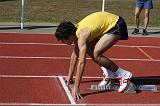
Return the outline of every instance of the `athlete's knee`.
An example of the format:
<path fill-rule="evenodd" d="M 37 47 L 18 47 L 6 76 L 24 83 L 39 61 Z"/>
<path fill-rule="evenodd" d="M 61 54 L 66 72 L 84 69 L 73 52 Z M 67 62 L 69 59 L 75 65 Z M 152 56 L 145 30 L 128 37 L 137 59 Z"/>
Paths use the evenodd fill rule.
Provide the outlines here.
<path fill-rule="evenodd" d="M 95 62 L 99 62 L 101 58 L 101 56 L 95 56 L 94 59 Z"/>
<path fill-rule="evenodd" d="M 95 62 L 99 62 L 101 57 L 101 56 L 96 53 L 94 53 L 94 60 Z"/>

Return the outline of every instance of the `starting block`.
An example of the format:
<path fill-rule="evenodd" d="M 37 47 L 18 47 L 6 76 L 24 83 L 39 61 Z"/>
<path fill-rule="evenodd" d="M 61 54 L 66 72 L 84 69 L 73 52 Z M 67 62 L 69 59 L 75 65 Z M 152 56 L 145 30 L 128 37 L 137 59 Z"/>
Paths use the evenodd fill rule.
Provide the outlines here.
<path fill-rule="evenodd" d="M 137 93 L 139 91 L 151 91 L 155 93 L 160 93 L 160 91 L 156 85 L 136 85 L 134 84 L 130 81 L 129 81 L 127 87 L 124 91 L 123 93 Z M 114 80 L 110 80 L 110 82 L 106 85 L 105 86 L 91 85 L 91 88 L 87 88 L 87 90 L 95 90 L 98 91 L 96 90 L 103 91 L 115 91 L 119 89 L 119 84 L 115 83 L 115 81 Z"/>
<path fill-rule="evenodd" d="M 156 93 L 160 92 L 157 87 L 156 85 L 136 85 L 129 81 L 127 89 L 123 92 L 126 93 L 137 93 L 137 91 L 147 91 L 158 92 Z"/>

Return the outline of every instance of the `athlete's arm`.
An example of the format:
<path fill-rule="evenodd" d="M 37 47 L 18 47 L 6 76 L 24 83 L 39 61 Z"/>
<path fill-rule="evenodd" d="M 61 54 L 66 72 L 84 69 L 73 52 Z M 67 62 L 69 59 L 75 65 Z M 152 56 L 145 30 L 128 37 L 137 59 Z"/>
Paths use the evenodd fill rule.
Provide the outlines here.
<path fill-rule="evenodd" d="M 79 55 L 79 50 L 77 42 L 75 42 L 74 45 L 75 45 L 71 55 L 70 63 L 69 67 L 69 71 L 68 76 L 66 80 L 67 85 L 68 85 L 73 82 L 69 82 L 73 80 L 73 75 L 75 68 Z"/>
<path fill-rule="evenodd" d="M 86 61 L 87 46 L 87 40 L 90 35 L 90 30 L 86 28 L 87 29 L 83 29 L 81 32 L 80 30 L 78 42 L 79 52 L 79 59 L 78 63 L 76 76 L 74 86 L 72 90 L 72 95 L 73 95 L 75 99 L 80 99 L 81 97 L 79 90 L 80 83 L 83 73 Z"/>

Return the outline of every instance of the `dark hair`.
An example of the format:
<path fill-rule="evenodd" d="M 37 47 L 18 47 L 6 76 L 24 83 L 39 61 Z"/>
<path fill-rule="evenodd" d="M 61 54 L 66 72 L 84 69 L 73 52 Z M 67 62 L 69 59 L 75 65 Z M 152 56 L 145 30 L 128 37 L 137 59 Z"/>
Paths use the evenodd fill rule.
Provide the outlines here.
<path fill-rule="evenodd" d="M 60 23 L 60 24 L 56 30 L 55 35 L 57 39 L 57 40 L 68 39 L 69 36 L 71 35 L 75 35 L 75 33 L 77 29 L 74 25 L 74 23 L 73 25 L 70 21 L 68 22 L 64 22 Z"/>

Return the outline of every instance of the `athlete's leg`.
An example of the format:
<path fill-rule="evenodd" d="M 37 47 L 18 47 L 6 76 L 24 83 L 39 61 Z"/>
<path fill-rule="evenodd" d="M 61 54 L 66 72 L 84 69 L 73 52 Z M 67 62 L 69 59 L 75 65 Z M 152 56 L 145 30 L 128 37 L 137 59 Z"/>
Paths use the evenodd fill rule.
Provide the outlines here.
<path fill-rule="evenodd" d="M 115 72 L 118 70 L 118 66 L 112 61 L 108 58 L 104 56 L 103 57 L 103 53 L 113 46 L 120 38 L 120 36 L 118 35 L 108 34 L 106 34 L 102 36 L 95 46 L 94 51 L 94 58 L 97 63 L 102 66 L 103 66 L 112 71 Z"/>
<path fill-rule="evenodd" d="M 90 44 L 86 45 L 89 46 L 87 48 L 87 52 L 90 57 L 91 57 L 93 61 L 97 63 L 101 68 L 103 72 L 104 77 L 105 79 L 108 78 L 115 78 L 118 76 L 116 74 L 111 71 L 112 70 L 107 69 L 101 65 L 98 61 L 95 61 L 94 54 L 94 50 L 95 46 L 98 41 L 94 42 L 91 43 L 93 44 Z"/>
<path fill-rule="evenodd" d="M 117 74 L 108 69 L 104 67 L 100 64 L 99 65 L 98 61 L 95 61 L 94 54 L 94 50 L 95 46 L 98 41 L 99 40 L 95 40 L 95 41 L 87 45 L 88 47 L 87 46 L 87 51 L 88 55 L 92 58 L 92 60 L 98 64 L 101 68 L 101 69 L 103 72 L 103 80 L 99 83 L 98 87 L 99 85 L 99 87 L 104 86 L 110 82 L 110 79 L 113 79 L 118 77 Z"/>
<path fill-rule="evenodd" d="M 128 81 L 127 82 L 123 82 L 127 79 L 131 78 L 132 74 L 132 73 L 129 72 L 120 68 L 113 62 L 108 58 L 104 56 L 103 57 L 103 53 L 113 46 L 116 42 L 117 43 L 120 38 L 120 36 L 119 35 L 111 34 L 106 34 L 102 36 L 100 40 L 99 40 L 95 46 L 94 51 L 94 58 L 96 62 L 102 66 L 103 66 L 108 69 L 116 73 L 117 75 L 121 77 L 120 83 L 120 87 L 119 87 L 118 91 L 121 92 L 127 87 Z"/>

